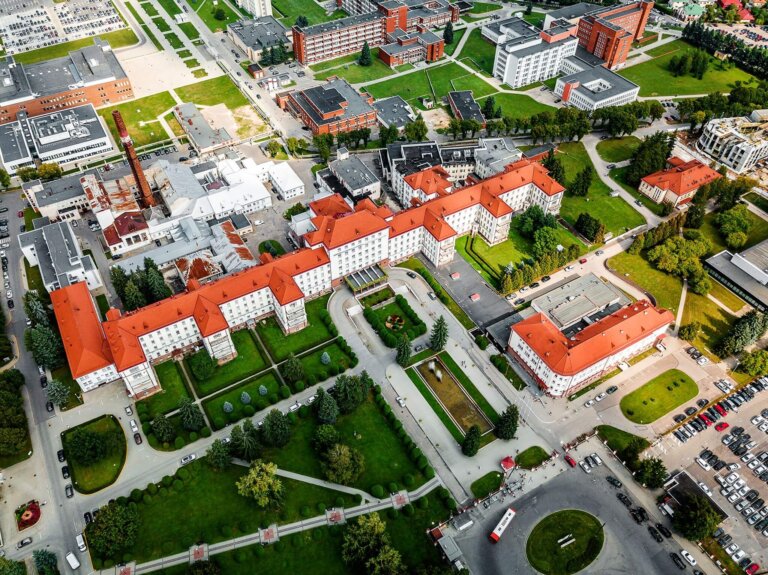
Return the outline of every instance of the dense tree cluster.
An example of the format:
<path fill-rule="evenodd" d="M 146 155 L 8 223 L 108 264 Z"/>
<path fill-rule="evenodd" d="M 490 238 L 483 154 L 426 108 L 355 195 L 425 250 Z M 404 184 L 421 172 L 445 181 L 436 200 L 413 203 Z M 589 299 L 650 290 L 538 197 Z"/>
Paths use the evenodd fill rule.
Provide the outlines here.
<path fill-rule="evenodd" d="M 537 205 L 532 205 L 513 220 L 513 224 L 522 236 L 529 239 L 534 239 L 534 235 L 537 230 L 544 228 L 557 228 L 557 220 L 554 214 L 549 213 L 545 213 L 543 209 Z"/>
<path fill-rule="evenodd" d="M 714 28 L 706 26 L 699 22 L 689 22 L 683 30 L 683 39 L 694 45 L 702 48 L 710 53 L 721 52 L 729 55 L 734 62 L 759 78 L 768 78 L 768 53 L 760 47 L 748 45 L 744 41 L 734 34 L 726 34 Z"/>
<path fill-rule="evenodd" d="M 417 142 L 423 141 L 426 137 L 428 133 L 428 127 L 421 114 L 419 113 L 417 117 L 413 122 L 409 122 L 404 128 L 404 133 L 406 140 Z"/>
<path fill-rule="evenodd" d="M 743 354 L 740 359 L 738 367 L 738 371 L 748 374 L 755 377 L 762 376 L 768 374 L 768 351 L 764 350 L 757 350 L 752 352 Z"/>
<path fill-rule="evenodd" d="M 698 230 L 687 230 L 683 236 L 672 236 L 647 252 L 647 258 L 658 270 L 687 279 L 689 289 L 695 293 L 702 295 L 706 294 L 711 288 L 711 281 L 702 266 L 700 258 L 708 253 L 711 248 L 710 242 Z"/>
<path fill-rule="evenodd" d="M 63 345 L 58 332 L 48 325 L 38 324 L 26 330 L 24 336 L 25 347 L 32 355 L 36 363 L 41 366 L 48 369 L 54 369 L 63 365 L 65 358 Z"/>
<path fill-rule="evenodd" d="M 679 214 L 674 217 L 662 222 L 656 227 L 642 233 L 638 234 L 628 251 L 631 254 L 638 254 L 644 249 L 649 249 L 663 242 L 667 239 L 680 233 L 686 218 L 685 214 Z"/>
<path fill-rule="evenodd" d="M 711 506 L 707 498 L 700 496 L 692 496 L 685 503 L 685 505 L 681 505 L 675 513 L 673 519 L 673 526 L 683 536 L 692 541 L 699 541 L 713 533 L 721 519 L 717 513 Z"/>
<path fill-rule="evenodd" d="M 119 266 L 110 267 L 110 277 L 116 292 L 126 311 L 131 311 L 152 303 L 162 300 L 173 295 L 170 289 L 165 283 L 163 277 L 154 261 L 145 257 L 143 269 L 127 274 L 123 268 Z"/>
<path fill-rule="evenodd" d="M 338 147 L 351 147 L 355 149 L 359 148 L 360 145 L 367 146 L 371 136 L 371 128 L 361 128 L 339 133 L 336 135 L 336 139 Z"/>
<path fill-rule="evenodd" d="M 763 336 L 768 328 L 768 316 L 757 311 L 753 310 L 737 319 L 728 332 L 720 341 L 715 350 L 718 356 L 724 358 L 739 353 L 759 339 Z"/>
<path fill-rule="evenodd" d="M 140 527 L 140 517 L 135 504 L 130 504 L 119 503 L 113 500 L 108 504 L 100 508 L 100 512 L 86 528 L 87 540 L 93 552 L 99 557 L 113 557 L 120 556 L 122 551 L 133 547 Z"/>
<path fill-rule="evenodd" d="M 531 283 L 536 279 L 565 265 L 579 256 L 579 244 L 572 244 L 563 250 L 545 254 L 538 260 L 527 260 L 516 265 L 507 266 L 501 274 L 499 284 L 503 293 L 509 293 Z M 476 252 L 472 252 L 475 257 L 479 257 Z M 468 242 L 468 251 L 472 249 Z"/>
<path fill-rule="evenodd" d="M 605 235 L 605 225 L 598 219 L 588 213 L 585 212 L 580 214 L 574 226 L 579 233 L 593 243 L 603 243 Z"/>
<path fill-rule="evenodd" d="M 704 50 L 688 50 L 682 54 L 673 56 L 669 62 L 668 67 L 674 76 L 679 76 L 690 75 L 701 80 L 708 69 L 710 57 Z"/>
<path fill-rule="evenodd" d="M 550 149 L 546 157 L 542 160 L 541 164 L 548 170 L 549 176 L 559 183 L 564 186 L 566 185 L 565 171 L 561 160 L 554 154 L 554 149 Z"/>
<path fill-rule="evenodd" d="M 639 120 L 645 119 L 650 120 L 656 120 L 664 116 L 665 109 L 657 100 L 643 100 L 620 106 L 612 106 L 598 109 L 593 112 L 591 118 L 593 125 L 602 127 L 613 137 L 632 133 L 638 128 Z"/>
<path fill-rule="evenodd" d="M 629 167 L 626 173 L 626 179 L 628 183 L 634 186 L 638 186 L 641 179 L 649 174 L 662 170 L 665 166 L 674 146 L 674 136 L 665 132 L 658 132 L 650 136 L 645 137 L 641 143 L 633 153 Z"/>
<path fill-rule="evenodd" d="M 290 58 L 290 53 L 283 44 L 278 44 L 271 47 L 267 50 L 263 50 L 261 59 L 258 63 L 263 67 L 267 67 L 280 64 L 286 61 Z"/>
<path fill-rule="evenodd" d="M 368 515 L 364 515 L 349 523 L 345 530 L 342 548 L 342 558 L 344 562 L 360 572 L 372 575 L 402 575 L 406 570 L 399 552 L 391 545 L 386 525 L 375 512 Z"/>
<path fill-rule="evenodd" d="M 271 462 L 266 462 L 258 459 L 251 462 L 248 472 L 237 480 L 236 485 L 238 494 L 249 499 L 253 499 L 258 507 L 262 508 L 277 507 L 282 500 L 284 493 L 283 482 L 277 477 L 277 465 Z"/>
<path fill-rule="evenodd" d="M 23 167 L 16 170 L 16 175 L 24 182 L 40 179 L 44 181 L 48 181 L 62 177 L 63 172 L 58 163 L 43 163 L 36 167 Z"/>
<path fill-rule="evenodd" d="M 28 448 L 29 433 L 27 420 L 21 390 L 25 382 L 23 374 L 14 368 L 0 373 L 0 456 L 7 457 L 14 457 L 26 452 Z"/>
<path fill-rule="evenodd" d="M 748 234 L 752 226 L 752 221 L 749 216 L 749 211 L 747 207 L 741 203 L 729 209 L 721 212 L 715 217 L 715 223 L 728 248 L 733 251 L 741 249 L 748 242 Z"/>

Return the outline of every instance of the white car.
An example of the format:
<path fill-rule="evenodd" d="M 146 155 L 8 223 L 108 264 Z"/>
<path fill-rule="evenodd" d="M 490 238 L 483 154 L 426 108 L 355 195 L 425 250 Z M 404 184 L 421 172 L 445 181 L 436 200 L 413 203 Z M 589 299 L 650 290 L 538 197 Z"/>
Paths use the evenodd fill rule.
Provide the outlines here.
<path fill-rule="evenodd" d="M 754 470 L 756 468 L 760 465 L 760 460 L 756 459 L 752 459 L 747 465 L 747 466 L 750 470 Z"/>
<path fill-rule="evenodd" d="M 195 460 L 196 458 L 196 454 L 191 454 L 184 457 L 180 460 L 180 464 L 183 466 L 188 464 Z"/>
<path fill-rule="evenodd" d="M 591 399 L 586 402 L 585 402 L 584 406 L 588 408 L 595 404 L 595 400 Z"/>
<path fill-rule="evenodd" d="M 745 485 L 740 488 L 738 488 L 737 492 L 740 496 L 744 496 L 750 491 L 750 487 L 747 485 Z"/>
<path fill-rule="evenodd" d="M 601 466 L 603 463 L 600 457 L 595 453 L 594 452 L 591 456 L 597 464 L 599 466 Z"/>
<path fill-rule="evenodd" d="M 582 469 L 584 471 L 589 474 L 590 472 L 591 474 L 591 469 L 589 465 L 585 460 L 580 460 L 579 465 Z"/>
<path fill-rule="evenodd" d="M 718 483 L 722 486 L 724 487 L 728 486 L 724 476 L 719 475 L 715 475 L 714 477 L 717 482 Z"/>
<path fill-rule="evenodd" d="M 734 472 L 727 476 L 726 479 L 727 483 L 732 484 L 738 479 L 739 479 L 739 475 L 738 474 Z"/>
<path fill-rule="evenodd" d="M 696 457 L 696 463 L 706 471 L 710 471 L 711 467 L 708 463 L 700 458 Z"/>
<path fill-rule="evenodd" d="M 685 550 L 681 550 L 680 553 L 687 562 L 692 566 L 696 566 L 697 564 L 696 560 L 695 559 L 689 552 Z"/>
<path fill-rule="evenodd" d="M 759 425 L 759 430 L 763 432 L 768 432 L 768 421 L 766 421 Z"/>
<path fill-rule="evenodd" d="M 759 415 L 755 415 L 750 420 L 753 425 L 759 425 L 764 422 L 764 419 Z"/>
<path fill-rule="evenodd" d="M 399 396 L 395 398 L 397 402 L 400 406 L 401 407 L 405 407 L 405 398 L 401 396 Z"/>
<path fill-rule="evenodd" d="M 746 553 L 746 552 L 742 550 L 737 550 L 732 556 L 733 561 L 738 563 L 739 561 L 745 557 Z"/>
<path fill-rule="evenodd" d="M 712 496 L 712 492 L 707 485 L 703 482 L 699 482 L 698 484 L 699 486 L 705 494 L 711 497 Z"/>
<path fill-rule="evenodd" d="M 765 467 L 767 466 L 760 464 L 762 465 L 757 465 L 759 466 L 752 471 L 755 476 L 759 476 L 763 473 L 768 470 L 768 468 Z"/>
<path fill-rule="evenodd" d="M 741 498 L 737 492 L 735 492 L 728 496 L 728 501 L 731 503 L 733 503 L 737 501 L 737 500 Z"/>
<path fill-rule="evenodd" d="M 708 362 L 709 364 L 709 359 L 705 356 L 701 356 L 697 361 L 697 364 L 701 366 L 706 365 Z"/>
<path fill-rule="evenodd" d="M 745 463 L 749 463 L 755 457 L 754 454 L 750 453 L 747 453 L 741 457 L 741 461 Z"/>
<path fill-rule="evenodd" d="M 258 226 L 263 224 L 265 222 L 262 220 L 255 220 L 253 223 L 254 226 Z"/>
<path fill-rule="evenodd" d="M 9 289 L 6 293 L 7 300 L 8 299 L 12 299 L 13 297 L 13 292 L 10 290 Z"/>
<path fill-rule="evenodd" d="M 564 268 L 564 271 L 571 271 L 576 267 L 573 265 L 569 265 Z"/>
<path fill-rule="evenodd" d="M 739 545 L 735 544 L 732 544 L 725 548 L 726 553 L 731 556 L 735 553 L 740 549 Z"/>
<path fill-rule="evenodd" d="M 137 433 L 139 430 L 137 423 L 135 419 L 131 419 L 130 422 L 130 426 L 132 433 Z"/>
<path fill-rule="evenodd" d="M 738 463 L 734 463 L 727 465 L 726 469 L 729 471 L 734 471 L 740 468 L 740 464 Z"/>
<path fill-rule="evenodd" d="M 733 484 L 733 485 L 735 489 L 739 489 L 745 486 L 746 484 L 745 480 L 740 478 Z"/>
<path fill-rule="evenodd" d="M 595 397 L 595 401 L 598 402 L 602 401 L 606 396 L 607 398 L 607 394 L 606 392 L 602 392 L 597 396 Z"/>

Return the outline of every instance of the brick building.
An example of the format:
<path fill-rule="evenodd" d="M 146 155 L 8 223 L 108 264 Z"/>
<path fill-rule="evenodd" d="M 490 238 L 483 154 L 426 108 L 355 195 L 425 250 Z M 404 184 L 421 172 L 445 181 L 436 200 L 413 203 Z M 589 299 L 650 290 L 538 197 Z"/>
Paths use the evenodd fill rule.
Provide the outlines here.
<path fill-rule="evenodd" d="M 379 52 L 379 58 L 390 67 L 394 67 L 404 64 L 426 61 L 433 62 L 443 57 L 444 53 L 444 40 L 435 34 L 419 26 L 420 31 L 409 33 L 405 32 L 401 29 L 397 29 L 388 36 L 389 43 L 381 46 Z"/>
<path fill-rule="evenodd" d="M 32 64 L 16 63 L 11 56 L 0 62 L 0 124 L 16 121 L 18 112 L 24 111 L 30 117 L 90 103 L 97 107 L 113 104 L 133 98 L 132 86 L 125 72 L 112 51 L 108 42 L 95 38 L 94 45 L 70 52 L 67 56 Z"/>
<path fill-rule="evenodd" d="M 585 15 L 578 22 L 577 36 L 579 41 L 579 45 L 592 54 L 603 59 L 607 68 L 614 69 L 624 65 L 633 42 L 642 38 L 654 3 L 647 0 L 643 1 L 598 9 Z"/>

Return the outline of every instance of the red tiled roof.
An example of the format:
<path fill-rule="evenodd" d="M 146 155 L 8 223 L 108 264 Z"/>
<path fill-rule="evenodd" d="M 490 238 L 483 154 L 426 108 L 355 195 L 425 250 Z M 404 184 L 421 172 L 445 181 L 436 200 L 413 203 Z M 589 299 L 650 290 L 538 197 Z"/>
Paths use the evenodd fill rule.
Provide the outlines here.
<path fill-rule="evenodd" d="M 403 180 L 414 190 L 420 189 L 426 195 L 430 195 L 435 194 L 444 195 L 449 194 L 453 184 L 449 181 L 449 175 L 445 169 L 440 166 L 434 166 L 418 172 L 407 175 Z"/>
<path fill-rule="evenodd" d="M 431 209 L 425 209 L 423 225 L 428 232 L 439 242 L 456 235 L 456 231 L 447 223 L 443 217 L 436 214 Z"/>
<path fill-rule="evenodd" d="M 77 378 L 108 366 L 114 362 L 86 283 L 80 282 L 54 291 L 50 295 L 62 341 L 73 378 Z"/>
<path fill-rule="evenodd" d="M 333 218 L 350 213 L 353 210 L 340 194 L 337 193 L 309 203 L 309 208 L 311 209 L 315 216 L 325 216 Z"/>
<path fill-rule="evenodd" d="M 670 191 L 679 196 L 686 194 L 721 177 L 721 174 L 695 159 L 688 162 L 673 156 L 669 161 L 671 168 L 652 173 L 641 180 L 651 186 Z"/>
<path fill-rule="evenodd" d="M 354 210 L 357 211 L 366 210 L 376 215 L 385 219 L 391 218 L 393 216 L 393 212 L 384 204 L 378 206 L 369 198 L 365 198 L 356 204 Z"/>
<path fill-rule="evenodd" d="M 114 223 L 115 228 L 119 236 L 123 237 L 144 229 L 148 229 L 148 224 L 140 212 L 127 212 L 119 215 L 115 218 Z"/>
<path fill-rule="evenodd" d="M 653 307 L 646 299 L 629 305 L 591 325 L 569 339 L 542 313 L 538 313 L 512 326 L 513 331 L 541 358 L 552 371 L 563 376 L 571 376 L 639 341 L 658 329 L 674 321 L 674 317 L 669 310 Z"/>
<path fill-rule="evenodd" d="M 388 228 L 389 224 L 382 218 L 365 209 L 337 219 L 326 216 L 315 217 L 311 221 L 317 231 L 306 233 L 304 237 L 310 245 L 322 244 L 329 250 L 339 247 Z"/>

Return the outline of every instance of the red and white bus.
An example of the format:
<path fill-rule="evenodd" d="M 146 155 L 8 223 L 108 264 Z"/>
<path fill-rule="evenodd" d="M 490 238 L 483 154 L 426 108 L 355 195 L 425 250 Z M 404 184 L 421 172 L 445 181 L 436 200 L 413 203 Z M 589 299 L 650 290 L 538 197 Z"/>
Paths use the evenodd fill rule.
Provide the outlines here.
<path fill-rule="evenodd" d="M 516 514 L 515 510 L 509 507 L 499 522 L 489 536 L 490 540 L 494 543 L 498 542 L 501 537 L 506 529 L 509 525 Z"/>

